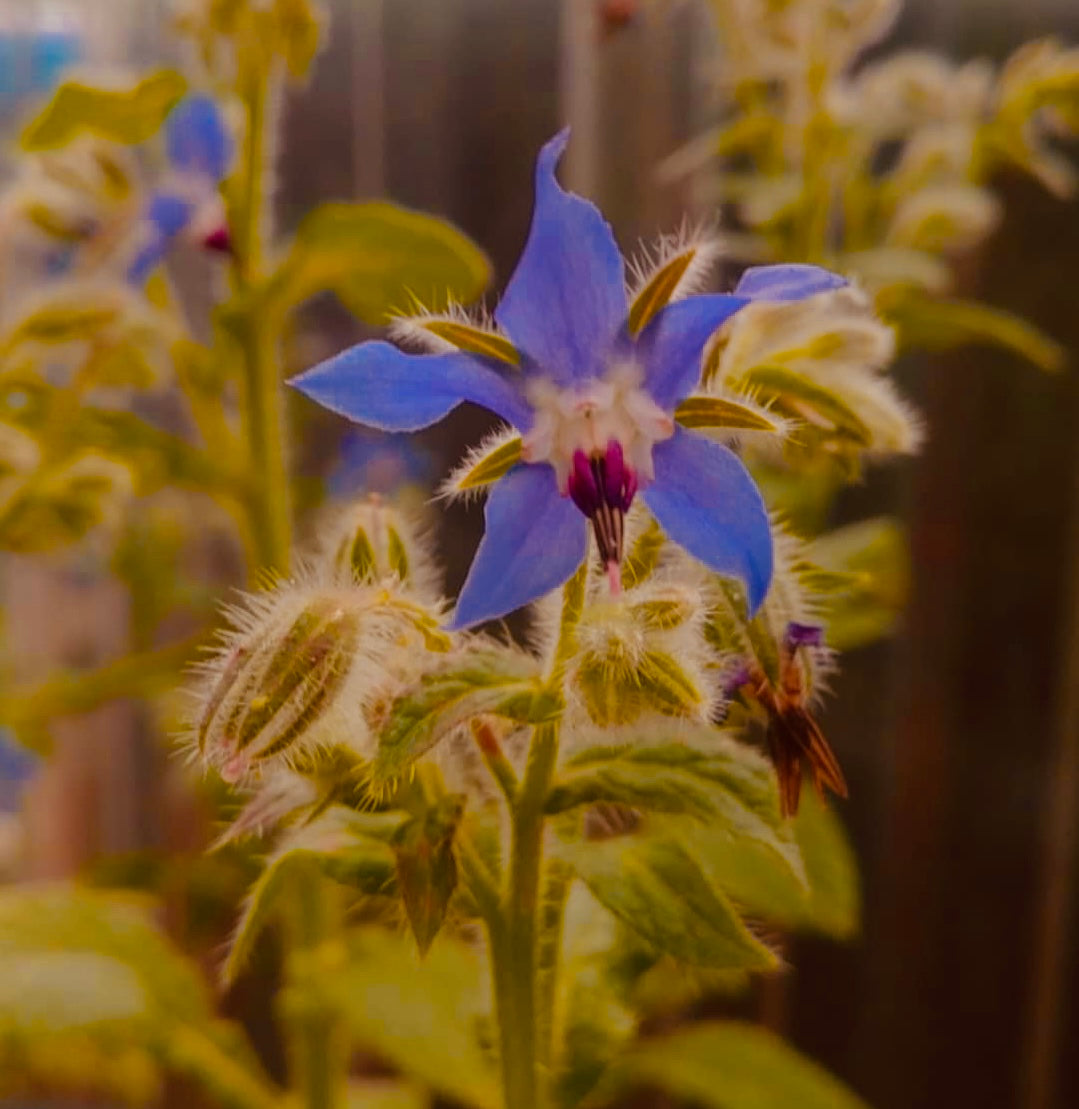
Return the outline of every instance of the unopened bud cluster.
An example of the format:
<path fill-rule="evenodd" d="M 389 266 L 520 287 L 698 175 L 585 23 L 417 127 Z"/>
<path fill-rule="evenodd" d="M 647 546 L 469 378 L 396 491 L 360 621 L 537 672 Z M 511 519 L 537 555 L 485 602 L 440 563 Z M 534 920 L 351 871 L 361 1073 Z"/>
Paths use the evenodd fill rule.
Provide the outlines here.
<path fill-rule="evenodd" d="M 613 598 L 600 593 L 585 608 L 578 631 L 578 653 L 571 672 L 571 689 L 593 726 L 609 727 L 632 723 L 648 712 L 665 716 L 707 719 L 712 709 L 711 674 L 715 662 L 703 636 L 702 615 L 705 607 L 699 593 L 687 584 L 649 580 Z"/>
<path fill-rule="evenodd" d="M 372 754 L 371 721 L 406 676 L 418 651 L 446 649 L 445 637 L 438 630 L 438 613 L 413 597 L 401 583 L 411 577 L 409 566 L 422 561 L 410 532 L 391 509 L 366 503 L 349 515 L 322 563 L 311 570 L 306 580 L 284 584 L 262 594 L 253 595 L 229 613 L 232 625 L 214 659 L 205 665 L 194 738 L 200 758 L 232 783 L 266 779 L 276 770 L 307 767 L 311 751 L 334 747 L 345 748 L 362 760 Z"/>

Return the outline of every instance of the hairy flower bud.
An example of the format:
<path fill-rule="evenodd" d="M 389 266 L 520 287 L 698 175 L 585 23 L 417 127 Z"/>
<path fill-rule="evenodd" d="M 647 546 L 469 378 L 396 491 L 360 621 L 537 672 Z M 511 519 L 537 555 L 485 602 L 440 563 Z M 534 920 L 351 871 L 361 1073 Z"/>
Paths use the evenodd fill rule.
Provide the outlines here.
<path fill-rule="evenodd" d="M 702 634 L 703 601 L 694 589 L 682 584 L 657 582 L 653 579 L 617 597 L 600 599 L 586 606 L 578 632 L 580 649 L 571 676 L 571 684 L 593 725 L 611 727 L 633 722 L 648 711 L 675 717 L 706 718 L 713 699 L 708 678 L 712 656 Z"/>
<path fill-rule="evenodd" d="M 426 646 L 436 649 L 433 614 L 388 589 L 291 584 L 269 593 L 250 598 L 248 607 L 231 611 L 234 630 L 227 634 L 221 652 L 207 666 L 194 738 L 200 758 L 231 782 L 263 774 L 264 770 L 296 765 L 303 754 L 335 744 L 346 745 L 362 755 L 369 754 L 369 717 L 393 687 L 403 658 Z"/>
<path fill-rule="evenodd" d="M 346 508 L 330 529 L 324 551 L 338 581 L 362 584 L 380 582 L 395 579 L 403 585 L 424 594 L 428 593 L 433 575 L 430 558 L 416 534 L 415 528 L 403 513 L 375 494 Z"/>

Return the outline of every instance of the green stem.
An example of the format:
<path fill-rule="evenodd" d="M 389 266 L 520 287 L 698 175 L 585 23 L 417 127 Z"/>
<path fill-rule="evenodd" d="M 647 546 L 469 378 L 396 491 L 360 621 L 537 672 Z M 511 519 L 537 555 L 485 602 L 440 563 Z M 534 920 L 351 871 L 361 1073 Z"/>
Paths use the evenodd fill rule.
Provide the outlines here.
<path fill-rule="evenodd" d="M 333 1109 L 343 1103 L 348 1065 L 348 1045 L 339 1016 L 332 1004 L 323 1000 L 321 985 L 334 970 L 328 961 L 341 955 L 335 943 L 341 924 L 336 892 L 321 874 L 312 869 L 295 874 L 290 916 L 291 932 L 286 968 L 287 985 L 290 1003 L 287 1013 L 293 1072 L 292 1086 L 301 1096 L 304 1109 Z"/>
<path fill-rule="evenodd" d="M 267 63 L 254 54 L 243 67 L 246 78 L 240 83 L 248 130 L 235 213 L 235 291 L 239 309 L 235 331 L 241 347 L 245 393 L 245 424 L 253 480 L 249 508 L 252 532 L 261 566 L 284 573 L 289 569 L 291 545 L 291 509 L 284 426 L 284 404 L 275 325 L 261 316 L 258 290 L 262 276 L 264 211 L 266 200 L 263 178 L 266 156 L 267 109 L 270 77 Z"/>
<path fill-rule="evenodd" d="M 552 1022 L 541 1010 L 544 999 L 554 994 L 552 983 L 541 989 L 539 974 L 540 893 L 543 868 L 544 807 L 557 762 L 560 722 L 557 718 L 534 727 L 525 770 L 515 792 L 512 811 L 510 860 L 500 915 L 490 928 L 492 962 L 500 1032 L 504 1098 L 507 1109 L 537 1109 L 544 1104 L 543 1085 L 551 1052 L 548 1040 Z M 584 565 L 564 588 L 560 633 L 548 679 L 548 688 L 561 698 L 563 677 L 575 642 L 575 632 L 584 598 L 586 569 Z"/>

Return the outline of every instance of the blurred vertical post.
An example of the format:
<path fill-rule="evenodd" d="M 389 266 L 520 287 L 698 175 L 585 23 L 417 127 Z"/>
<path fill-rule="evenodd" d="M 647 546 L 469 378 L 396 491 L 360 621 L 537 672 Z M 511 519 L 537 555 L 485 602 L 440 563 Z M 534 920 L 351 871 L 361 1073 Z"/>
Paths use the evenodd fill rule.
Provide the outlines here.
<path fill-rule="evenodd" d="M 600 137 L 599 46 L 597 5 L 595 0 L 562 0 L 560 35 L 560 96 L 562 118 L 572 129 L 573 140 L 566 156 L 565 180 L 571 189 L 595 197 L 600 186 Z"/>
<path fill-rule="evenodd" d="M 359 197 L 380 196 L 385 191 L 386 171 L 385 126 L 385 0 L 355 0 L 350 4 L 337 3 L 333 14 L 334 18 L 348 19 L 352 48 L 351 84 L 353 180 L 354 194 Z"/>
<path fill-rule="evenodd" d="M 1033 938 L 1033 962 L 1021 1073 L 1021 1103 L 1024 1109 L 1049 1109 L 1056 1104 L 1060 1050 L 1065 1016 L 1064 1007 L 1072 965 L 1075 906 L 1079 802 L 1079 566 L 1079 464 L 1074 473 L 1068 565 L 1072 568 L 1064 610 L 1066 622 L 1062 645 L 1062 661 L 1058 678 L 1053 751 L 1045 787 L 1041 847 L 1039 895 Z"/>

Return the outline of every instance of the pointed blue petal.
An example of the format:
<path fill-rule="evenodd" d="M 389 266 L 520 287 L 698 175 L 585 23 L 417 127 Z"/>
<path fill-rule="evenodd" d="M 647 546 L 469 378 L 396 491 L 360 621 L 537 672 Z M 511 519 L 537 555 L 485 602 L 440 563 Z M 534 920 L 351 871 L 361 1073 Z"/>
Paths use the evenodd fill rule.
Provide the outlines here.
<path fill-rule="evenodd" d="M 13 811 L 18 808 L 21 794 L 24 787 L 37 772 L 41 764 L 40 757 L 18 744 L 6 728 L 0 728 L 0 812 Z"/>
<path fill-rule="evenodd" d="M 166 193 L 153 194 L 143 218 L 141 230 L 142 242 L 139 250 L 128 269 L 128 280 L 136 284 L 141 284 L 163 258 L 171 241 L 187 226 L 195 211 L 194 205 L 185 198 Z"/>
<path fill-rule="evenodd" d="M 741 579 L 746 589 L 750 615 L 755 613 L 765 597 L 771 580 L 773 565 L 772 536 L 766 509 L 755 483 L 737 456 L 723 446 L 678 427 L 674 436 L 654 447 L 655 480 L 642 493 L 644 501 L 668 536 L 715 572 Z"/>
<path fill-rule="evenodd" d="M 536 199 L 531 228 L 524 251 L 495 312 L 496 320 L 518 347 L 529 356 L 525 371 L 541 372 L 561 386 L 600 375 L 612 344 L 627 314 L 623 259 L 608 224 L 594 204 L 561 188 L 554 172 L 570 135 L 566 129 L 541 148 L 535 174 Z"/>
<path fill-rule="evenodd" d="M 657 404 L 670 411 L 694 389 L 700 378 L 702 353 L 707 342 L 730 316 L 750 301 L 742 297 L 716 294 L 690 297 L 667 306 L 644 328 L 637 341 L 637 357 L 644 370 L 644 384 Z"/>
<path fill-rule="evenodd" d="M 587 527 L 585 518 L 569 498 L 560 496 L 553 469 L 545 464 L 526 464 L 515 467 L 493 487 L 485 508 L 486 530 L 461 592 L 449 629 L 458 630 L 504 615 L 553 591 L 570 577 L 587 554 Z"/>
<path fill-rule="evenodd" d="M 302 373 L 288 382 L 316 402 L 357 422 L 387 431 L 412 431 L 433 424 L 465 400 L 482 405 L 523 431 L 530 429 L 533 415 L 519 387 L 474 357 L 460 352 L 412 356 L 381 340 L 356 345 Z"/>
<path fill-rule="evenodd" d="M 753 267 L 744 272 L 735 290 L 735 295 L 755 300 L 787 301 L 800 299 L 847 285 L 848 281 L 840 275 L 817 266 L 805 264 L 785 264 Z"/>
<path fill-rule="evenodd" d="M 213 98 L 203 94 L 188 95 L 169 115 L 165 125 L 166 153 L 173 167 L 181 171 L 200 174 L 218 183 L 227 175 L 233 156 L 233 144 L 220 110 Z"/>

